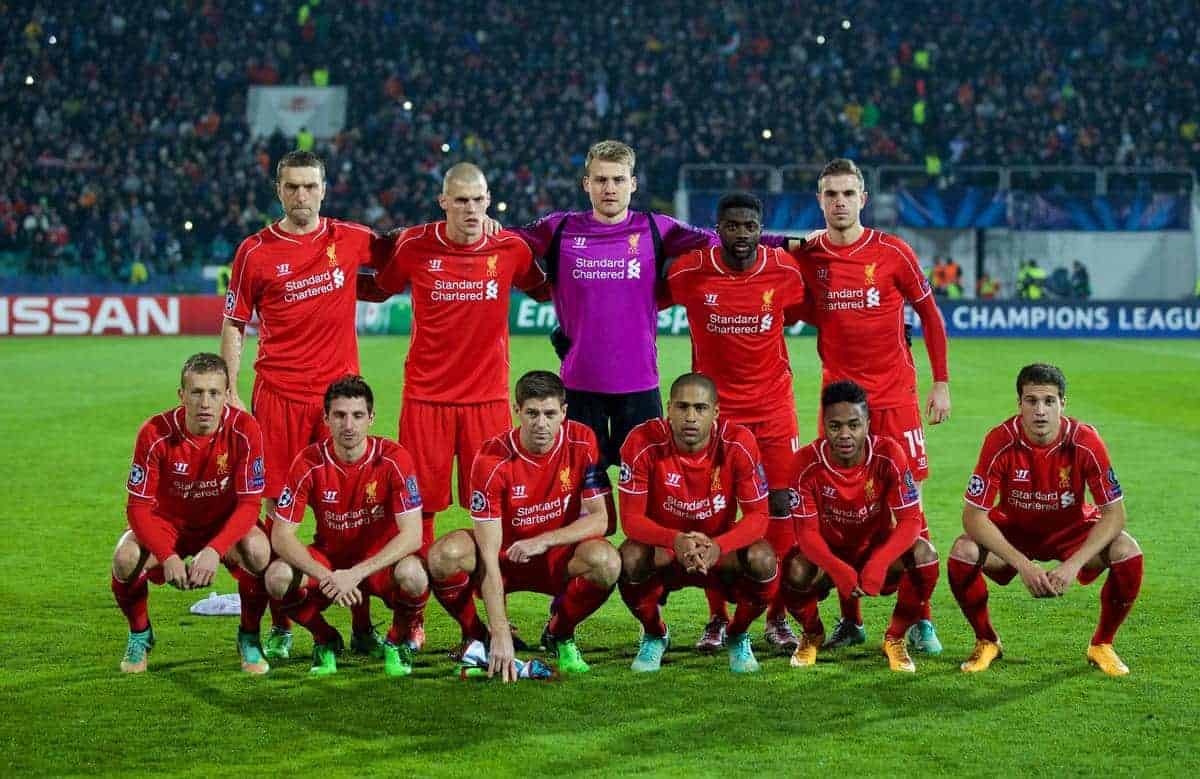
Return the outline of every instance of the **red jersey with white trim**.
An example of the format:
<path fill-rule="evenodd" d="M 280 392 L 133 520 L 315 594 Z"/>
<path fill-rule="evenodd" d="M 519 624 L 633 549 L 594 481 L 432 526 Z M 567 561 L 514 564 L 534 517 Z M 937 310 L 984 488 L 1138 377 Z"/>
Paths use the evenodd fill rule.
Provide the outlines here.
<path fill-rule="evenodd" d="M 407 450 L 394 441 L 374 436 L 367 436 L 365 453 L 356 462 L 346 463 L 336 458 L 332 438 L 307 447 L 298 454 L 291 467 L 274 514 L 276 519 L 295 524 L 302 523 L 306 506 L 311 506 L 317 523 L 314 544 L 336 564 L 352 564 L 365 558 L 399 533 L 395 515 L 420 509 L 422 504 L 412 459 Z"/>
<path fill-rule="evenodd" d="M 183 405 L 153 416 L 143 424 L 137 436 L 131 469 L 127 482 L 130 503 L 138 500 L 151 501 L 154 513 L 181 530 L 198 531 L 219 529 L 233 513 L 240 495 L 261 494 L 264 488 L 263 444 L 259 425 L 249 413 L 226 405 L 218 428 L 208 436 L 196 436 L 187 431 Z"/>
<path fill-rule="evenodd" d="M 502 521 L 502 550 L 507 549 L 512 543 L 558 529 L 579 519 L 582 501 L 609 494 L 611 490 L 606 472 L 602 466 L 595 434 L 587 425 L 571 420 L 565 420 L 553 447 L 544 455 L 533 454 L 521 446 L 518 427 L 490 439 L 483 444 L 472 465 L 470 512 L 473 521 Z"/>
<path fill-rule="evenodd" d="M 712 538 L 731 530 L 736 522 L 739 504 L 744 516 L 754 510 L 765 515 L 768 490 L 755 439 L 744 426 L 717 419 L 707 448 L 697 453 L 682 452 L 676 446 L 667 420 L 660 418 L 647 421 L 632 430 L 621 449 L 622 459 L 619 487 L 624 494 L 645 496 L 645 514 L 653 522 L 676 531 L 702 533 Z"/>
<path fill-rule="evenodd" d="M 1058 438 L 1046 446 L 1034 445 L 1024 433 L 1019 416 L 1014 416 L 990 430 L 985 438 L 977 465 L 969 480 L 965 495 L 967 503 L 990 512 L 993 518 L 1002 512 L 1004 526 L 1040 538 L 1051 538 L 1058 532 L 1083 522 L 1084 488 L 1088 487 L 1097 506 L 1104 506 L 1124 498 L 1104 442 L 1094 428 L 1071 417 L 1063 417 Z"/>
<path fill-rule="evenodd" d="M 413 332 L 405 365 L 404 398 L 430 402 L 464 404 L 507 399 L 509 384 L 509 312 L 511 287 L 531 288 L 542 284 L 546 278 L 534 262 L 528 245 L 515 234 L 505 231 L 468 245 L 455 244 L 447 237 L 445 221 L 408 228 L 397 241 L 390 262 L 376 274 L 377 286 L 393 294 L 412 286 Z"/>
<path fill-rule="evenodd" d="M 886 436 L 871 435 L 867 438 L 864 462 L 849 468 L 842 468 L 835 463 L 827 441 L 821 437 L 800 450 L 796 459 L 797 479 L 791 496 L 794 520 L 798 523 L 818 521 L 821 536 L 833 552 L 844 559 L 853 559 L 869 548 L 886 540 L 894 527 L 893 515 L 899 520 L 909 513 L 920 514 L 919 493 L 905 453 L 899 443 Z"/>
<path fill-rule="evenodd" d="M 719 246 L 696 250 L 673 261 L 666 280 L 672 300 L 687 310 L 692 343 L 692 369 L 710 377 L 717 386 L 721 415 L 742 422 L 753 422 L 773 418 L 782 413 L 795 416 L 792 376 L 784 334 L 783 309 L 803 303 L 805 292 L 803 277 L 793 257 L 782 250 L 759 245 L 753 265 L 743 272 L 727 266 Z"/>
<path fill-rule="evenodd" d="M 376 266 L 386 258 L 387 242 L 368 228 L 358 224 L 321 217 L 319 228 L 303 236 L 286 233 L 276 223 L 243 240 L 236 253 L 224 310 L 226 318 L 248 323 L 256 310 L 258 315 L 259 343 L 255 367 L 256 377 L 277 393 L 294 400 L 307 401 L 321 398 L 328 385 L 344 375 L 360 373 L 356 333 L 356 280 L 360 266 Z"/>
<path fill-rule="evenodd" d="M 808 246 L 800 264 L 809 293 L 813 299 L 814 324 L 818 329 L 818 349 L 823 365 L 823 385 L 850 378 L 865 388 L 872 410 L 919 404 L 917 377 L 912 355 L 904 339 L 904 304 L 919 301 L 933 293 L 913 250 L 899 237 L 867 227 L 859 240 L 847 246 L 834 246 L 825 233 Z"/>

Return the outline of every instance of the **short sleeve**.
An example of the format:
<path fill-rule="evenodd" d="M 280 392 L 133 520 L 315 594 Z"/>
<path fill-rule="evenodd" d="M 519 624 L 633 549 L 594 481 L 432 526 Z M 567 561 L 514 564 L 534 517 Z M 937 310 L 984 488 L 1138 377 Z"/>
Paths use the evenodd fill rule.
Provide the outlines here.
<path fill-rule="evenodd" d="M 291 465 L 286 482 L 277 502 L 274 515 L 277 519 L 294 524 L 299 524 L 303 521 L 304 513 L 312 487 L 315 468 L 301 452 Z"/>
<path fill-rule="evenodd" d="M 1123 499 L 1123 491 L 1110 460 L 1106 445 L 1093 428 L 1083 428 L 1088 433 L 1078 445 L 1084 453 L 1082 465 L 1083 475 L 1096 506 L 1104 506 Z"/>
<path fill-rule="evenodd" d="M 472 519 L 476 521 L 497 521 L 502 518 L 505 475 L 504 460 L 481 452 L 475 459 L 472 466 L 470 483 L 471 489 L 469 510 Z"/>
<path fill-rule="evenodd" d="M 263 242 L 261 237 L 256 235 L 245 239 L 239 246 L 232 265 L 230 283 L 224 306 L 224 316 L 235 321 L 248 322 L 252 319 L 253 313 L 259 302 L 261 287 L 250 261 L 255 252 L 259 250 Z"/>
<path fill-rule="evenodd" d="M 964 498 L 967 503 L 984 510 L 990 510 L 995 503 L 1001 487 L 1001 469 L 999 463 L 999 451 L 1001 447 L 994 430 L 985 439 L 977 464 L 969 479 Z"/>
<path fill-rule="evenodd" d="M 260 427 L 255 419 L 249 415 L 241 415 L 235 433 L 234 444 L 237 448 L 238 460 L 236 490 L 238 494 L 261 494 L 265 486 L 265 475 L 263 441 Z"/>
<path fill-rule="evenodd" d="M 127 490 L 130 495 L 151 500 L 156 496 L 162 455 L 166 448 L 167 435 L 150 421 L 142 426 L 136 439 L 132 462 L 127 480 Z"/>

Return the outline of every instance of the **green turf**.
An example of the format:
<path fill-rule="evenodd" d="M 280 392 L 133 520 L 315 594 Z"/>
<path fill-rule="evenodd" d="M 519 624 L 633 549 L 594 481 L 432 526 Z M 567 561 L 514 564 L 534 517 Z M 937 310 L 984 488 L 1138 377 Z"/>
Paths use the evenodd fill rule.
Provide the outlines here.
<path fill-rule="evenodd" d="M 108 589 L 109 556 L 123 523 L 124 483 L 136 428 L 145 417 L 174 403 L 179 364 L 188 353 L 217 345 L 213 338 L 0 338 L 1 388 L 15 403 L 3 412 L 4 511 L 0 516 L 0 633 L 5 651 L 0 670 L 0 774 L 173 774 L 536 775 L 843 773 L 848 774 L 1192 774 L 1200 770 L 1195 578 L 1200 450 L 1200 343 L 1179 342 L 960 340 L 951 345 L 954 410 L 950 423 L 926 431 L 933 470 L 925 492 L 933 539 L 944 553 L 957 533 L 962 491 L 984 431 L 1016 408 L 1012 381 L 1019 366 L 1036 359 L 1060 363 L 1070 380 L 1068 411 L 1100 427 L 1128 497 L 1130 529 L 1146 551 L 1147 571 L 1141 599 L 1116 643 L 1134 675 L 1114 681 L 1085 665 L 1084 652 L 1095 622 L 1098 587 L 1074 588 L 1062 600 L 1032 601 L 1018 585 L 992 590 L 993 615 L 1008 652 L 991 673 L 967 678 L 956 670 L 973 639 L 942 578 L 933 601 L 945 655 L 917 659 L 916 677 L 890 675 L 878 646 L 891 601 L 867 602 L 868 643 L 801 673 L 761 649 L 761 625 L 752 631 L 764 670 L 753 678 L 733 677 L 724 655 L 702 658 L 689 650 L 705 620 L 700 593 L 674 595 L 666 612 L 676 642 L 661 673 L 647 677 L 628 672 L 638 628 L 616 595 L 578 633 L 591 674 L 557 683 L 494 684 L 458 680 L 444 654 L 458 633 L 436 602 L 428 610 L 429 641 L 412 678 L 389 680 L 379 662 L 346 656 L 336 677 L 314 681 L 307 674 L 310 638 L 298 632 L 294 660 L 257 679 L 238 673 L 234 619 L 190 617 L 185 609 L 198 595 L 154 588 L 149 606 L 159 642 L 144 677 L 123 677 L 117 670 L 127 629 Z M 380 400 L 376 433 L 394 435 L 406 339 L 378 338 L 362 342 L 363 364 Z M 813 433 L 818 375 L 812 339 L 791 342 L 803 431 Z M 524 637 L 537 639 L 546 613 L 546 598 L 517 594 L 510 607 Z M 514 340 L 513 373 L 557 364 L 544 338 Z M 664 377 L 686 369 L 690 346 L 683 337 L 659 341 Z M 458 509 L 442 518 L 439 531 L 465 524 Z M 233 581 L 222 571 L 218 589 L 231 592 Z M 334 622 L 345 629 L 349 616 L 335 609 Z M 249 359 L 241 396 L 249 398 Z"/>

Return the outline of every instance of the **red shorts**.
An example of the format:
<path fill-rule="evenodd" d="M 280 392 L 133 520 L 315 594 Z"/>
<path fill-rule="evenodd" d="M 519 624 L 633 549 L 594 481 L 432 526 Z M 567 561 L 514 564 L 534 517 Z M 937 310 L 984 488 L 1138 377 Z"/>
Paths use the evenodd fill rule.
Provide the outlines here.
<path fill-rule="evenodd" d="M 911 406 L 883 409 L 870 411 L 870 429 L 872 433 L 886 435 L 896 440 L 908 456 L 908 464 L 915 480 L 922 481 L 929 476 L 928 460 L 920 410 L 916 404 Z"/>
<path fill-rule="evenodd" d="M 512 415 L 507 400 L 475 404 L 444 404 L 405 399 L 402 405 L 399 426 L 399 442 L 412 454 L 423 501 L 423 512 L 434 514 L 451 506 L 451 477 L 453 461 L 457 455 L 457 481 L 459 506 L 469 507 L 469 482 L 471 466 L 477 452 L 486 440 L 509 430 L 512 425 Z"/>
<path fill-rule="evenodd" d="M 379 570 L 362 580 L 358 586 L 360 591 L 366 596 L 373 595 L 385 601 L 390 600 L 396 588 L 393 576 L 394 565 Z M 363 555 L 358 560 L 342 560 L 335 564 L 330 558 L 327 553 L 315 545 L 310 545 L 306 548 L 315 560 L 331 570 L 335 570 L 347 568 L 372 556 L 377 550 L 373 550 Z M 310 577 L 305 575 L 301 584 L 301 588 L 306 589 L 318 588 L 319 584 Z"/>
<path fill-rule="evenodd" d="M 300 402 L 286 398 L 274 392 L 263 382 L 256 380 L 253 391 L 251 409 L 262 430 L 265 461 L 265 486 L 263 497 L 274 500 L 278 498 L 284 487 L 289 469 L 297 454 L 305 447 L 329 437 L 330 432 L 324 421 L 323 401 L 319 399 L 311 403 Z"/>
<path fill-rule="evenodd" d="M 769 490 L 787 490 L 792 484 L 794 475 L 793 470 L 794 460 L 800 446 L 797 422 L 794 414 L 789 413 L 771 419 L 752 422 L 741 422 L 751 433 L 757 442 Z"/>
<path fill-rule="evenodd" d="M 860 576 L 871 556 L 882 541 L 878 543 L 873 543 L 861 549 L 841 549 L 831 548 L 831 552 L 837 557 L 852 567 Z M 897 591 L 901 582 L 901 574 L 888 572 L 879 595 L 891 595 Z M 831 578 L 826 573 L 818 582 L 817 589 L 822 592 L 822 598 L 835 588 Z M 905 561 L 910 567 L 917 565 L 910 551 L 904 553 L 900 559 Z M 780 570 L 785 570 L 792 557 L 800 553 L 797 546 L 785 559 L 785 566 Z"/>
<path fill-rule="evenodd" d="M 989 512 L 989 517 L 1001 531 L 1008 542 L 1029 559 L 1037 561 L 1064 561 L 1077 551 L 1086 541 L 1093 527 L 1100 517 L 1100 511 L 1095 505 L 1085 504 L 1082 512 L 1083 516 L 1081 522 L 1062 528 L 1049 535 L 1032 533 L 1021 528 L 1012 527 L 1003 511 L 998 506 Z"/>
<path fill-rule="evenodd" d="M 728 604 L 750 599 L 743 593 L 743 588 L 749 585 L 758 588 L 762 584 L 750 580 L 740 573 L 723 574 L 718 571 L 711 571 L 706 574 L 690 573 L 679 563 L 673 560 L 670 565 L 658 570 L 657 574 L 662 576 L 666 592 L 671 593 L 687 587 L 698 587 L 710 592 L 718 593 Z M 673 551 L 668 549 L 667 552 L 673 556 Z"/>
<path fill-rule="evenodd" d="M 567 570 L 569 562 L 575 552 L 576 544 L 552 547 L 542 554 L 525 563 L 519 564 L 509 561 L 503 551 L 500 558 L 500 568 L 505 592 L 534 592 L 555 596 L 564 592 L 567 582 Z M 477 593 L 482 581 L 482 565 L 477 570 Z"/>
<path fill-rule="evenodd" d="M 218 532 L 219 528 L 198 530 L 186 528 L 181 529 L 171 523 L 167 532 L 173 536 L 172 544 L 174 553 L 182 559 L 194 556 L 204 549 Z M 147 569 L 146 573 L 150 581 L 157 584 L 161 584 L 165 582 L 162 571 L 162 561 L 158 560 L 154 568 Z M 222 558 L 222 562 L 228 570 L 232 572 L 238 567 L 229 561 L 226 557 Z M 131 533 L 136 540 L 136 534 L 127 527 L 126 532 Z"/>

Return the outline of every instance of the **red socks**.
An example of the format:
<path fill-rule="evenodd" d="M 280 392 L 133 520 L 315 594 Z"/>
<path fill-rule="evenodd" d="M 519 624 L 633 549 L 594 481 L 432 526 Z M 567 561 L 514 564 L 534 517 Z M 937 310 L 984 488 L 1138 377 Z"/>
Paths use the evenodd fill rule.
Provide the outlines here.
<path fill-rule="evenodd" d="M 951 590 L 963 613 L 974 630 L 977 639 L 998 641 L 998 637 L 991 622 L 988 607 L 988 588 L 982 574 L 982 566 L 970 564 L 951 557 L 946 564 Z"/>
<path fill-rule="evenodd" d="M 622 578 L 619 583 L 619 588 L 622 599 L 635 617 L 641 624 L 646 635 L 662 637 L 666 632 L 666 626 L 661 617 L 659 602 L 665 591 L 665 586 L 662 574 L 657 571 L 642 583 L 634 583 Z"/>
<path fill-rule="evenodd" d="M 412 626 L 422 619 L 425 607 L 430 596 L 430 589 L 426 590 L 418 596 L 412 596 L 397 588 L 390 604 L 393 611 L 393 620 L 386 639 L 394 644 L 399 644 L 409 632 Z"/>
<path fill-rule="evenodd" d="M 442 581 L 433 581 L 432 586 L 433 594 L 442 606 L 461 626 L 463 639 L 485 639 L 486 632 L 478 615 L 474 601 L 474 588 L 468 574 L 461 572 Z"/>
<path fill-rule="evenodd" d="M 262 577 L 254 575 L 239 567 L 230 572 L 237 581 L 241 605 L 240 625 L 242 632 L 259 633 L 262 619 L 269 602 L 269 597 Z"/>
<path fill-rule="evenodd" d="M 113 575 L 111 579 L 111 588 L 117 604 L 126 617 L 131 632 L 142 632 L 148 629 L 150 625 L 148 615 L 148 576 L 142 573 L 130 582 L 122 582 Z"/>
<path fill-rule="evenodd" d="M 1127 558 L 1111 565 L 1109 573 L 1100 593 L 1100 614 L 1099 623 L 1091 641 L 1092 645 L 1101 644 L 1111 644 L 1117 631 L 1129 613 L 1139 593 L 1143 575 L 1143 557 L 1140 553 L 1133 557 Z"/>
<path fill-rule="evenodd" d="M 727 629 L 728 636 L 738 636 L 747 631 L 749 627 L 777 598 L 781 578 L 777 568 L 775 575 L 766 582 L 757 581 L 745 576 L 740 576 L 735 586 L 736 606 L 734 617 Z"/>
<path fill-rule="evenodd" d="M 896 639 L 903 638 L 909 627 L 921 619 L 928 618 L 923 615 L 928 613 L 928 604 L 938 578 L 939 566 L 936 560 L 904 572 L 898 589 L 896 601 L 890 623 L 885 634 L 885 638 Z"/>
<path fill-rule="evenodd" d="M 726 623 L 730 623 L 730 616 L 724 595 L 719 590 L 713 589 L 705 589 L 705 593 L 711 617 L 718 617 Z"/>
<path fill-rule="evenodd" d="M 576 576 L 569 581 L 563 595 L 557 601 L 557 608 L 550 619 L 548 630 L 551 636 L 558 639 L 568 639 L 573 637 L 576 626 L 601 607 L 611 594 L 612 588 L 603 588 L 593 583 L 582 576 Z"/>

